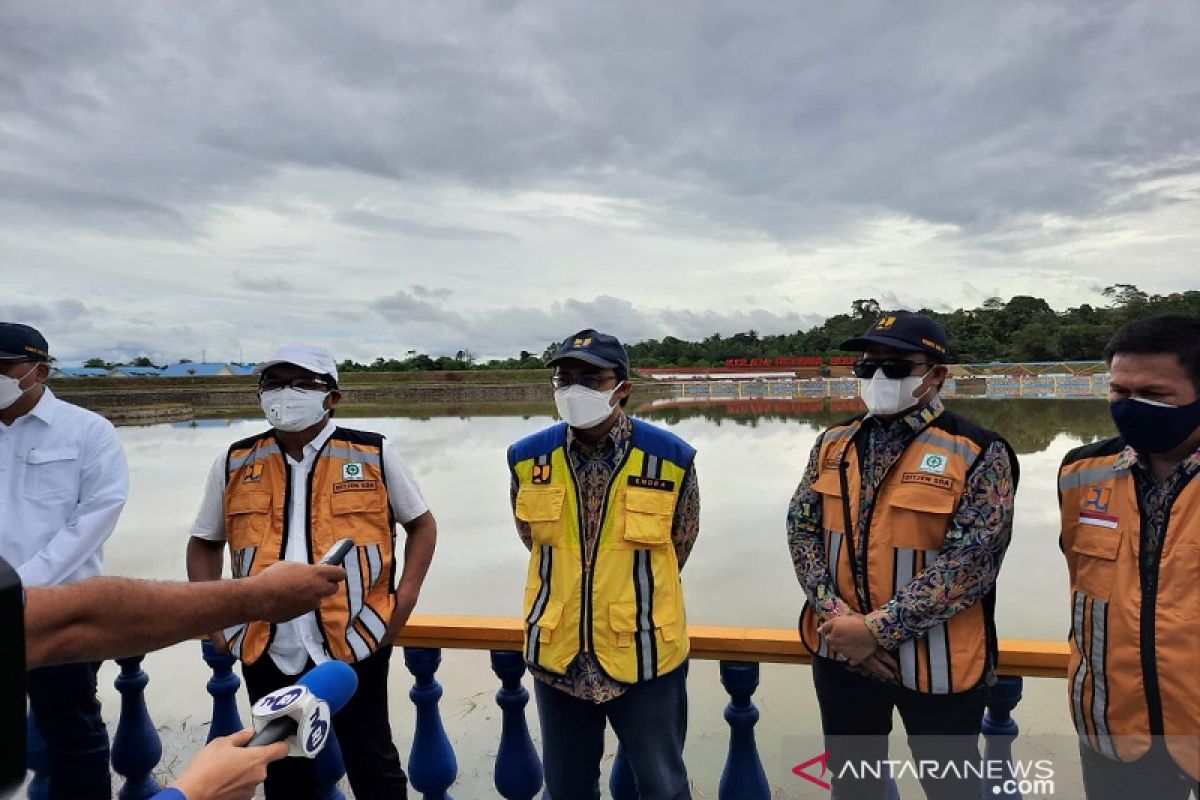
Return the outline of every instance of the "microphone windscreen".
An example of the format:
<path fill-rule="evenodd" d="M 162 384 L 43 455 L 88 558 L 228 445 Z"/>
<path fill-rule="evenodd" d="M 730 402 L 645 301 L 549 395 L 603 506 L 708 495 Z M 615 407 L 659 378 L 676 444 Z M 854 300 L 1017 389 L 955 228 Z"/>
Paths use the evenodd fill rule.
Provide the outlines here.
<path fill-rule="evenodd" d="M 300 678 L 296 684 L 306 686 L 314 695 L 328 704 L 331 714 L 339 712 L 357 689 L 358 679 L 353 669 L 344 662 L 332 660 L 319 665 Z"/>

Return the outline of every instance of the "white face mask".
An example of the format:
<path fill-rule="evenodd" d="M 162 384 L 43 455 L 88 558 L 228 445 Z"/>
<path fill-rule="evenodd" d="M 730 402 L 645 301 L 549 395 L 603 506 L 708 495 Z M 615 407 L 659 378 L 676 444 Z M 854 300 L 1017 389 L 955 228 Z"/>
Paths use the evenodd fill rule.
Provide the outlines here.
<path fill-rule="evenodd" d="M 606 420 L 611 415 L 613 408 L 611 400 L 619 385 L 606 392 L 588 389 L 580 385 L 576 384 L 555 391 L 554 397 L 559 414 L 571 427 L 581 429 L 592 428 Z"/>
<path fill-rule="evenodd" d="M 36 367 L 19 378 L 14 378 L 4 375 L 0 375 L 0 410 L 6 410 L 20 400 L 23 395 L 37 385 L 36 381 L 29 387 L 22 389 L 20 385 L 23 379 L 36 369 Z"/>
<path fill-rule="evenodd" d="M 268 422 L 276 429 L 287 432 L 301 431 L 321 421 L 327 412 L 325 400 L 329 393 L 323 391 L 292 388 L 263 391 L 260 398 L 261 406 Z"/>
<path fill-rule="evenodd" d="M 925 376 L 911 376 L 900 379 L 888 379 L 882 369 L 878 369 L 872 379 L 860 381 L 860 394 L 870 413 L 875 416 L 887 416 L 897 414 L 921 402 L 912 394 L 922 383 Z"/>

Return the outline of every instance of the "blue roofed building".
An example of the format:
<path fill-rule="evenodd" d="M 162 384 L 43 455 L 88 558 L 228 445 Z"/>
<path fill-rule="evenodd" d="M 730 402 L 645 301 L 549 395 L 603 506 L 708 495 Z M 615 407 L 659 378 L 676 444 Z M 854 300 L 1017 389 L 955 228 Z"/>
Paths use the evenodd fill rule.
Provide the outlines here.
<path fill-rule="evenodd" d="M 162 372 L 160 376 L 165 378 L 234 376 L 250 374 L 242 371 L 239 365 L 221 362 L 185 362 L 168 365 Z"/>
<path fill-rule="evenodd" d="M 63 367 L 53 369 L 51 377 L 78 378 L 94 378 L 107 377 L 110 371 L 105 368 L 83 367 Z"/>
<path fill-rule="evenodd" d="M 132 366 L 124 365 L 117 365 L 108 372 L 108 377 L 157 377 L 163 372 L 163 368 L 155 367 Z"/>

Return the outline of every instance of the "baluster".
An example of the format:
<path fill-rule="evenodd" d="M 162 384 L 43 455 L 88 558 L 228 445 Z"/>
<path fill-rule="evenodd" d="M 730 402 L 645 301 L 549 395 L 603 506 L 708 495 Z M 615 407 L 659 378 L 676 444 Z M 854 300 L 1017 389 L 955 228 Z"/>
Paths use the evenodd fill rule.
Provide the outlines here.
<path fill-rule="evenodd" d="M 409 779 L 412 787 L 423 794 L 426 800 L 452 800 L 446 792 L 457 777 L 457 762 L 452 746 L 444 729 L 438 708 L 438 703 L 443 694 L 442 686 L 435 680 L 434 675 L 441 662 L 441 650 L 432 648 L 405 648 L 403 653 L 406 666 L 416 681 L 409 695 L 416 708 L 416 721 L 409 761 Z"/>
<path fill-rule="evenodd" d="M 1003 783 L 1014 777 L 1012 766 L 1012 745 L 1020 730 L 1011 713 L 1022 698 L 1023 677 L 999 677 L 996 684 L 987 693 L 987 708 L 981 727 L 985 740 L 984 756 L 985 762 L 1002 761 L 1006 764 L 1004 779 L 998 781 L 985 779 L 983 798 L 1001 798 L 1005 800 L 1021 800 L 1022 796 L 1016 789 L 1016 782 L 1011 784 L 1012 792 L 1003 792 Z"/>
<path fill-rule="evenodd" d="M 111 749 L 113 769 L 126 780 L 118 795 L 121 800 L 146 800 L 159 791 L 160 787 L 151 774 L 163 754 L 161 741 L 149 715 L 144 698 L 144 690 L 150 679 L 141 666 L 144 655 L 116 660 L 122 670 L 113 683 L 123 697 L 117 730 Z"/>
<path fill-rule="evenodd" d="M 523 655 L 517 652 L 503 651 L 491 651 L 490 657 L 493 671 L 503 683 L 495 698 L 502 711 L 502 731 L 494 771 L 494 784 L 499 794 L 507 800 L 532 800 L 542 787 L 543 775 L 541 763 L 533 744 L 525 714 L 530 695 L 522 684 L 522 677 L 526 671 Z"/>
<path fill-rule="evenodd" d="M 723 715 L 730 727 L 730 739 L 726 763 L 719 784 L 718 797 L 722 800 L 769 800 L 771 793 L 765 772 L 758 753 L 753 729 L 759 718 L 759 713 L 751 698 L 759 683 L 759 664 L 753 663 L 721 661 L 720 666 L 721 683 L 732 698 Z"/>
<path fill-rule="evenodd" d="M 330 730 L 324 747 L 314 760 L 314 769 L 317 788 L 317 797 L 321 800 L 345 800 L 345 796 L 338 786 L 339 782 L 345 774 L 345 767 L 338 740 L 334 731 Z"/>
<path fill-rule="evenodd" d="M 637 792 L 635 779 L 622 745 L 618 745 L 610 775 L 609 790 L 613 800 L 637 800 Z"/>
<path fill-rule="evenodd" d="M 212 719 L 207 739 L 210 743 L 215 738 L 230 735 L 244 729 L 237 707 L 236 695 L 241 683 L 240 677 L 232 671 L 237 661 L 236 657 L 228 653 L 218 653 L 210 640 L 204 639 L 202 643 L 203 658 L 213 672 L 213 676 L 208 680 L 206 687 L 213 700 Z"/>
<path fill-rule="evenodd" d="M 46 744 L 37 726 L 32 713 L 27 715 L 26 739 L 27 768 L 35 773 L 27 788 L 27 800 L 49 800 L 49 756 Z"/>

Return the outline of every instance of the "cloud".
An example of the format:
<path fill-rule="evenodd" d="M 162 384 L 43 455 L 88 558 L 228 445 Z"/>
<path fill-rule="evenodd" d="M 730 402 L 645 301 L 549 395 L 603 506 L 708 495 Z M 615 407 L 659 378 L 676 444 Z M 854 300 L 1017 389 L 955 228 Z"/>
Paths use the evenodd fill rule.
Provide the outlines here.
<path fill-rule="evenodd" d="M 0 287 L 9 306 L 46 305 L 47 285 L 106 311 L 88 318 L 104 341 L 149 342 L 165 353 L 194 356 L 197 349 L 256 352 L 268 338 L 320 336 L 346 351 L 459 348 L 520 340 L 533 349 L 575 324 L 604 324 L 633 338 L 707 334 L 724 328 L 795 329 L 872 296 L 912 307 L 950 308 L 991 295 L 1040 294 L 1059 307 L 1132 274 L 1148 292 L 1169 292 L 1194 285 L 1199 191 L 1200 18 L 1186 5 L 1124 1 L 1008 4 L 712 2 L 690 9 L 625 0 L 544 4 L 415 0 L 400 15 L 387 0 L 300 7 L 284 0 L 177 5 L 97 0 L 83 5 L 0 3 Z M 390 323 L 387 330 L 354 329 L 364 311 Z"/>

